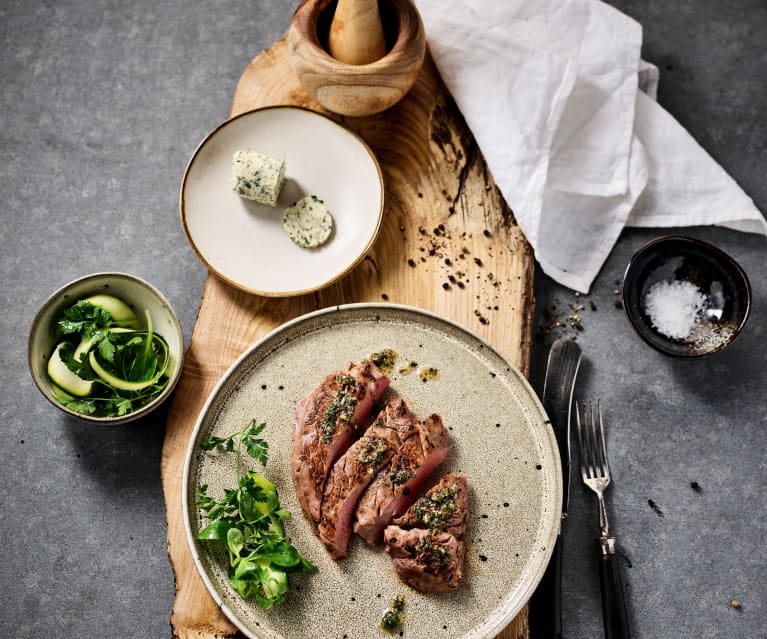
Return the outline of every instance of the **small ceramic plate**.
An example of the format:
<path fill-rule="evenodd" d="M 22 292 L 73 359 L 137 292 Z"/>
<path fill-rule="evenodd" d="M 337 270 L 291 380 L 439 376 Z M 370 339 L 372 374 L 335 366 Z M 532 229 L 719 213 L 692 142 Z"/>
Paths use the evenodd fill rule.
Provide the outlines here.
<path fill-rule="evenodd" d="M 225 614 L 250 638 L 297 639 L 320 637 L 381 638 L 381 614 L 398 592 L 405 596 L 404 634 L 411 639 L 494 638 L 521 609 L 537 585 L 550 558 L 559 527 L 562 489 L 562 477 L 556 443 L 539 401 L 521 373 L 479 337 L 435 315 L 402 306 L 360 304 L 318 311 L 284 325 L 251 347 L 222 378 L 202 410 L 188 449 L 182 485 L 185 525 L 191 551 L 204 583 Z M 420 594 L 399 582 L 386 551 L 368 546 L 358 537 L 352 539 L 350 557 L 335 563 L 303 517 L 295 495 L 289 467 L 293 413 L 297 402 L 320 382 L 325 374 L 361 360 L 386 347 L 398 354 L 385 400 L 404 397 L 417 417 L 424 418 L 434 412 L 442 416 L 450 437 L 449 456 L 435 472 L 434 479 L 448 472 L 465 472 L 470 486 L 470 517 L 467 528 L 463 583 L 452 593 Z M 203 453 L 199 443 L 210 435 L 225 436 L 238 431 L 253 418 L 268 425 L 262 434 L 269 443 L 269 462 L 264 470 L 253 460 L 249 467 L 264 473 L 277 487 L 282 505 L 295 515 L 286 525 L 287 533 L 300 552 L 319 567 L 310 574 L 290 576 L 294 589 L 285 605 L 268 611 L 239 597 L 226 581 L 227 557 L 194 537 L 206 525 L 195 502 L 197 486 L 206 483 L 210 495 L 220 499 L 225 489 L 237 485 L 234 453 Z M 437 369 L 435 378 L 418 374 L 431 366 Z"/>
<path fill-rule="evenodd" d="M 364 256 L 376 238 L 383 213 L 383 184 L 380 168 L 372 152 L 358 136 L 324 116 L 307 109 L 277 106 L 250 111 L 226 121 L 211 132 L 198 147 L 187 166 L 181 186 L 180 212 L 183 228 L 191 246 L 208 269 L 237 288 L 263 296 L 292 296 L 314 291 L 332 283 L 352 269 Z M 286 161 L 286 181 L 277 205 L 273 207 L 242 198 L 230 188 L 233 153 L 243 148 Z M 324 201 L 333 217 L 334 229 L 330 238 L 323 246 L 313 249 L 302 248 L 293 243 L 282 227 L 282 213 L 293 202 L 307 195 L 315 195 Z"/>

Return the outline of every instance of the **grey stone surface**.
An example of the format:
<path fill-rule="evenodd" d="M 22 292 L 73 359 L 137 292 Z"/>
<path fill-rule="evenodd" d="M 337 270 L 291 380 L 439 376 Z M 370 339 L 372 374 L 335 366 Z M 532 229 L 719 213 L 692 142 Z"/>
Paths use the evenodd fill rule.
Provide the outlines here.
<path fill-rule="evenodd" d="M 204 134 L 226 117 L 237 80 L 250 60 L 286 30 L 296 3 L 285 0 L 213 2 L 83 0 L 4 0 L 0 5 L 0 158 L 2 301 L 0 362 L 6 389 L 0 401 L 2 549 L 0 560 L 0 627 L 4 636 L 19 638 L 168 637 L 174 584 L 166 553 L 165 507 L 159 479 L 164 413 L 131 425 L 100 429 L 60 415 L 36 390 L 26 368 L 26 334 L 37 307 L 52 291 L 73 278 L 96 271 L 121 270 L 144 276 L 166 294 L 180 315 L 189 341 L 206 273 L 184 239 L 178 220 L 178 187 L 187 160 Z M 754 293 L 753 317 L 731 350 L 708 360 L 684 363 L 665 358 L 641 344 L 614 303 L 626 261 L 655 231 L 625 231 L 589 295 L 578 297 L 538 274 L 536 328 L 571 303 L 587 303 L 578 337 L 587 357 L 577 394 L 604 399 L 615 485 L 610 491 L 610 514 L 625 557 L 631 617 L 636 637 L 764 637 L 767 614 L 765 567 L 765 400 L 765 238 L 714 228 L 684 229 L 685 233 L 713 242 L 737 258 L 750 276 Z M 644 57 L 661 68 L 660 101 L 767 211 L 767 82 L 767 7 L 762 0 L 675 2 L 615 0 L 611 3 L 643 23 Z M 599 637 L 601 632 L 598 580 L 594 566 L 595 502 L 574 478 L 566 547 L 565 624 L 568 638 Z M 531 381 L 539 387 L 552 333 L 541 333 L 532 350 Z"/>

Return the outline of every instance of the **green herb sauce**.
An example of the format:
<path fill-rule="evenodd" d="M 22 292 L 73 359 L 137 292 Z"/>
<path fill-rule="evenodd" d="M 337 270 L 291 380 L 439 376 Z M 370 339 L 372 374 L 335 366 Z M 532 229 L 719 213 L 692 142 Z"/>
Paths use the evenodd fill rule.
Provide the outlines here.
<path fill-rule="evenodd" d="M 417 362 L 413 361 L 409 361 L 407 365 L 403 366 L 399 369 L 399 373 L 403 375 L 407 375 L 415 370 L 418 366 Z"/>
<path fill-rule="evenodd" d="M 344 374 L 339 374 L 336 378 L 340 385 L 336 399 L 329 405 L 325 412 L 322 428 L 322 442 L 326 444 L 330 443 L 338 429 L 339 424 L 350 424 L 358 402 L 357 394 L 353 391 L 356 389 L 356 381 L 352 376 Z"/>
<path fill-rule="evenodd" d="M 442 546 L 434 543 L 432 536 L 433 532 L 424 537 L 416 544 L 415 549 L 417 559 L 419 563 L 435 567 L 441 570 L 447 567 L 450 556 L 449 552 Z"/>
<path fill-rule="evenodd" d="M 398 486 L 407 482 L 410 478 L 415 477 L 415 472 L 411 470 L 399 469 L 393 469 L 390 471 L 389 478 L 393 486 Z"/>
<path fill-rule="evenodd" d="M 438 369 L 434 367 L 423 367 L 419 372 L 419 377 L 423 382 L 432 381 L 438 378 Z"/>
<path fill-rule="evenodd" d="M 398 355 L 394 350 L 387 348 L 380 351 L 374 352 L 369 356 L 369 360 L 373 363 L 383 372 L 387 374 L 391 373 L 394 368 Z"/>
<path fill-rule="evenodd" d="M 438 529 L 444 526 L 456 510 L 455 499 L 457 491 L 457 485 L 449 488 L 444 488 L 434 492 L 431 496 L 425 496 L 420 498 L 413 506 L 413 511 L 419 522 L 429 529 Z"/>
<path fill-rule="evenodd" d="M 373 466 L 379 466 L 389 449 L 388 444 L 384 441 L 371 436 L 363 446 L 355 459 L 362 464 Z"/>
<path fill-rule="evenodd" d="M 398 594 L 393 599 L 390 607 L 387 607 L 383 612 L 381 619 L 381 627 L 385 630 L 394 631 L 400 627 L 402 623 L 402 617 L 401 613 L 404 611 L 405 600 L 404 596 Z"/>

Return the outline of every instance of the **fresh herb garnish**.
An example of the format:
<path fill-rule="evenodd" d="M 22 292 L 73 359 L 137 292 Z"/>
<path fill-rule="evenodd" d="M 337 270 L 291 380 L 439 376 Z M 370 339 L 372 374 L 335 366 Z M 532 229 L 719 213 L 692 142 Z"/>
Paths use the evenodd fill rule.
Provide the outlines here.
<path fill-rule="evenodd" d="M 415 471 L 403 469 L 396 469 L 392 468 L 390 471 L 389 476 L 392 485 L 397 486 L 403 484 L 416 475 Z"/>
<path fill-rule="evenodd" d="M 456 510 L 456 506 L 455 502 L 457 491 L 457 486 L 453 486 L 439 489 L 430 495 L 423 496 L 416 501 L 412 508 L 415 515 L 419 522 L 430 529 L 438 529 L 444 526 Z"/>
<path fill-rule="evenodd" d="M 381 620 L 381 625 L 384 630 L 393 631 L 399 628 L 402 622 L 401 615 L 404 609 L 405 601 L 404 597 L 398 593 L 393 599 L 390 606 L 386 608 L 383 612 Z"/>
<path fill-rule="evenodd" d="M 356 381 L 352 376 L 345 374 L 338 374 L 336 380 L 340 386 L 335 399 L 328 407 L 325 412 L 322 429 L 322 440 L 325 444 L 330 443 L 338 429 L 339 424 L 347 424 L 351 422 L 358 402 L 358 398 L 355 393 L 356 387 Z"/>
<path fill-rule="evenodd" d="M 386 441 L 378 439 L 374 437 L 371 437 L 365 441 L 357 455 L 356 460 L 362 464 L 374 467 L 379 466 L 389 451 L 389 446 Z"/>
<path fill-rule="evenodd" d="M 316 566 L 301 555 L 286 537 L 283 522 L 291 517 L 291 512 L 281 508 L 275 485 L 261 474 L 241 468 L 240 454 L 243 445 L 250 456 L 266 466 L 268 459 L 268 443 L 259 436 L 265 427 L 265 423 L 256 424 L 256 420 L 251 420 L 240 432 L 224 437 L 210 436 L 201 443 L 202 450 L 211 451 L 217 447 L 236 454 L 237 488 L 225 490 L 223 498 L 218 501 L 207 494 L 207 485 L 198 486 L 197 505 L 210 523 L 198 533 L 197 539 L 221 544 L 226 547 L 229 557 L 228 579 L 233 587 L 243 598 L 253 598 L 260 607 L 267 609 L 285 602 L 290 588 L 288 574 L 312 571 Z"/>
<path fill-rule="evenodd" d="M 429 534 L 421 538 L 415 547 L 416 559 L 419 564 L 433 567 L 439 570 L 444 570 L 448 565 L 450 558 L 450 554 L 444 546 L 435 543 L 434 538 L 434 532 L 432 529 Z"/>
<path fill-rule="evenodd" d="M 236 459 L 238 477 L 240 473 L 240 446 L 244 445 L 249 455 L 260 463 L 265 467 L 268 460 L 268 442 L 261 438 L 259 436 L 266 426 L 265 422 L 256 425 L 256 420 L 252 419 L 241 431 L 226 437 L 209 436 L 200 445 L 203 450 L 209 451 L 220 445 L 226 452 L 235 452 L 235 439 L 237 440 Z"/>

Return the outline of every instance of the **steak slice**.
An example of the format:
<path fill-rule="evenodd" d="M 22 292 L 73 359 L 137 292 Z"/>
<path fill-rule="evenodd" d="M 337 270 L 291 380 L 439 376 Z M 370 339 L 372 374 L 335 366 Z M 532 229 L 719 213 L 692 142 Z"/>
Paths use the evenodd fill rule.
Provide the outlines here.
<path fill-rule="evenodd" d="M 387 527 L 384 532 L 386 550 L 393 558 L 393 564 L 398 576 L 404 583 L 421 592 L 441 592 L 456 589 L 461 580 L 464 551 L 463 537 L 468 517 L 468 489 L 465 474 L 451 473 L 446 475 L 411 506 L 403 516 L 394 519 L 394 524 Z"/>
<path fill-rule="evenodd" d="M 402 515 L 413 503 L 422 490 L 424 484 L 433 471 L 446 457 L 448 450 L 448 437 L 440 416 L 433 414 L 423 421 L 415 421 L 404 400 L 400 400 L 392 414 L 387 410 L 387 418 L 410 423 L 410 429 L 400 429 L 406 436 L 388 465 L 379 472 L 360 498 L 357 508 L 354 529 L 369 545 L 381 544 L 384 528 L 391 523 L 393 518 Z"/>
<path fill-rule="evenodd" d="M 451 473 L 446 475 L 423 496 L 414 503 L 405 514 L 393 520 L 394 524 L 406 528 L 418 528 L 440 530 L 448 532 L 460 539 L 463 536 L 468 516 L 468 489 L 466 476 L 458 473 Z"/>
<path fill-rule="evenodd" d="M 348 547 L 353 528 L 353 520 L 356 506 L 360 496 L 379 470 L 387 464 L 400 445 L 400 438 L 396 428 L 392 428 L 385 416 L 386 411 L 382 411 L 378 418 L 365 432 L 360 439 L 353 444 L 348 449 L 334 465 L 328 476 L 324 491 L 318 532 L 320 538 L 335 560 L 344 557 L 348 554 Z"/>
<path fill-rule="evenodd" d="M 464 552 L 464 542 L 448 532 L 416 528 L 407 530 L 395 525 L 390 525 L 385 530 L 386 551 L 393 557 L 393 565 L 398 576 L 402 581 L 414 589 L 424 593 L 444 592 L 456 589 L 462 578 L 462 568 Z"/>
<path fill-rule="evenodd" d="M 389 380 L 371 361 L 365 361 L 358 365 L 350 364 L 347 371 L 337 371 L 327 375 L 321 383 L 298 403 L 294 415 L 291 458 L 291 473 L 298 500 L 307 516 L 316 523 L 320 521 L 322 496 L 328 474 L 333 465 L 352 443 L 359 429 L 368 418 L 374 402 L 388 388 Z"/>

